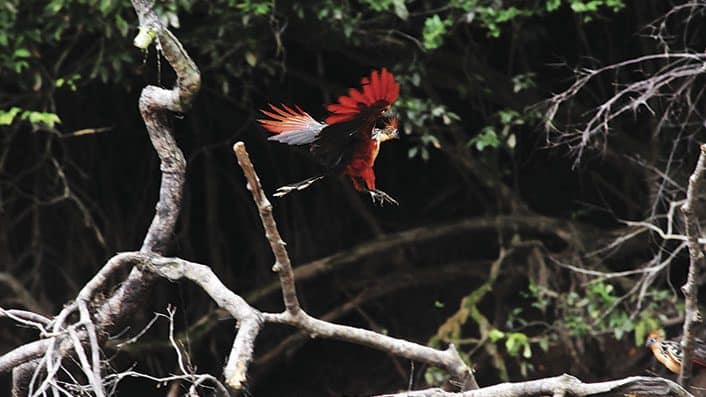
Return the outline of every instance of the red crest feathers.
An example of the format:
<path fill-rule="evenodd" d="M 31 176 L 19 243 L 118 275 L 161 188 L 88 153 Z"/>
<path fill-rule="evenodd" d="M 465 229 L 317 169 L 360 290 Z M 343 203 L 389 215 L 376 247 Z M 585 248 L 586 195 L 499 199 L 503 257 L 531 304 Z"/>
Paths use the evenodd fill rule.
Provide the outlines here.
<path fill-rule="evenodd" d="M 326 124 L 333 124 L 348 121 L 358 116 L 363 108 L 370 108 L 374 106 L 379 106 L 381 110 L 395 102 L 399 95 L 399 85 L 395 80 L 394 76 L 385 68 L 379 71 L 373 70 L 369 78 L 365 77 L 361 79 L 362 91 L 353 88 L 349 89 L 348 94 L 338 97 L 337 102 L 327 106 L 327 110 L 332 113 L 326 119 Z"/>

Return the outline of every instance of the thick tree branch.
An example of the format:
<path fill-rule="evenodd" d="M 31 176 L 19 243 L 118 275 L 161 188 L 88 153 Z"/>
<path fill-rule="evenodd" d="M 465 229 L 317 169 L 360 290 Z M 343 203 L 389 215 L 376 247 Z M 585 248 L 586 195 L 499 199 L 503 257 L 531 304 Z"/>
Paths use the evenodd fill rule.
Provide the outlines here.
<path fill-rule="evenodd" d="M 362 306 L 367 302 L 400 290 L 413 287 L 417 287 L 427 284 L 437 284 L 466 277 L 470 277 L 484 279 L 489 274 L 486 270 L 491 262 L 485 261 L 478 262 L 470 262 L 456 263 L 433 268 L 433 270 L 424 270 L 403 274 L 396 274 L 376 280 L 373 285 L 366 288 L 349 301 L 320 316 L 321 320 L 332 322 L 358 308 Z M 284 339 L 276 346 L 261 356 L 256 361 L 256 370 L 260 373 L 264 372 L 285 355 L 290 355 L 310 339 L 305 332 L 298 332 Z"/>
<path fill-rule="evenodd" d="M 133 0 L 132 3 L 140 21 L 140 31 L 158 39 L 162 53 L 178 75 L 176 85 L 170 90 L 154 86 L 144 87 L 139 102 L 139 107 L 153 145 L 160 159 L 162 175 L 159 198 L 153 219 L 144 239 L 140 251 L 144 253 L 164 253 L 169 245 L 180 212 L 186 164 L 184 157 L 173 136 L 169 120 L 172 111 L 182 112 L 188 109 L 200 87 L 200 75 L 198 69 L 176 38 L 163 26 L 153 8 L 153 2 L 148 0 Z M 89 342 L 92 347 L 92 377 L 99 376 L 99 359 L 97 346 L 103 343 L 106 335 L 121 325 L 124 319 L 134 312 L 144 300 L 154 279 L 152 273 L 145 273 L 134 267 L 125 281 L 95 312 L 95 325 L 87 309 L 85 296 L 80 295 L 76 302 L 64 309 L 55 322 L 54 332 L 63 332 L 63 324 L 71 312 L 78 308 L 81 313 L 81 323 L 85 329 L 76 332 L 73 338 L 68 338 L 66 334 L 46 340 L 40 345 L 33 345 L 33 349 L 19 348 L 12 352 L 14 360 L 25 359 L 45 347 L 44 359 L 34 365 L 23 366 L 24 370 L 38 374 L 38 365 L 47 365 L 47 377 L 42 384 L 44 388 L 54 371 L 58 370 L 63 354 L 71 348 L 80 348 L 75 344 L 76 338 L 83 343 Z M 24 394 L 26 390 L 17 390 L 27 386 L 15 380 L 12 393 Z M 28 380 L 28 375 L 18 370 L 13 372 L 13 376 Z M 3 370 L 3 356 L 0 360 L 0 370 Z M 54 351 L 58 348 L 58 355 L 54 357 Z"/>
<path fill-rule="evenodd" d="M 362 243 L 352 248 L 308 263 L 297 267 L 294 271 L 294 275 L 298 281 L 307 280 L 345 266 L 354 264 L 365 258 L 377 255 L 411 244 L 419 245 L 421 243 L 456 234 L 490 229 L 495 230 L 524 230 L 528 232 L 555 235 L 574 247 L 578 249 L 583 249 L 584 242 L 598 239 L 598 233 L 588 226 L 579 223 L 537 215 L 500 215 L 493 217 L 484 217 L 470 218 L 438 225 L 415 228 L 382 236 L 371 241 Z M 248 300 L 257 300 L 278 290 L 280 286 L 277 282 L 273 282 L 249 295 Z"/>
<path fill-rule="evenodd" d="M 459 234 L 487 230 L 510 231 L 521 230 L 529 233 L 554 235 L 579 250 L 585 249 L 584 245 L 585 241 L 597 241 L 598 233 L 589 226 L 576 222 L 536 215 L 510 215 L 470 218 L 447 223 L 421 227 L 384 235 L 351 248 L 304 264 L 293 269 L 295 279 L 299 282 L 306 281 L 360 262 L 366 258 L 377 257 L 409 245 L 417 247 L 426 242 Z M 193 328 L 179 335 L 178 339 L 184 339 L 187 334 L 192 341 L 199 334 L 207 333 L 216 326 L 218 318 L 226 313 L 217 309 L 203 316 Z M 273 293 L 281 290 L 279 281 L 274 281 L 243 296 L 252 305 Z M 170 343 L 159 340 L 153 340 L 136 343 L 127 347 L 128 350 L 139 351 L 158 348 L 170 348 Z"/>
<path fill-rule="evenodd" d="M 224 373 L 227 384 L 236 390 L 241 390 L 246 379 L 246 372 L 253 355 L 255 339 L 259 332 L 263 322 L 261 313 L 252 307 L 242 298 L 228 289 L 218 278 L 208 266 L 195 263 L 176 258 L 159 258 L 153 260 L 149 269 L 156 274 L 171 280 L 177 280 L 183 278 L 191 280 L 205 291 L 214 301 L 220 307 L 224 309 L 238 321 L 238 329 Z"/>
<path fill-rule="evenodd" d="M 438 389 L 431 389 L 383 395 L 377 397 L 512 397 L 551 396 L 561 397 L 566 396 L 582 397 L 587 396 L 614 397 L 637 396 L 665 396 L 694 397 L 677 384 L 667 379 L 652 377 L 630 377 L 619 380 L 594 383 L 584 383 L 572 376 L 565 374 L 560 376 L 523 382 L 511 383 L 504 383 L 475 390 L 458 393 L 451 393 Z"/>
<path fill-rule="evenodd" d="M 698 240 L 700 236 L 699 220 L 695 210 L 699 194 L 702 190 L 706 168 L 706 145 L 700 145 L 701 152 L 696 167 L 689 179 L 686 202 L 680 207 L 684 215 L 690 260 L 687 282 L 681 287 L 685 297 L 685 316 L 681 343 L 683 351 L 683 356 L 681 370 L 679 376 L 679 383 L 687 387 L 691 378 L 693 353 L 695 346 L 695 332 L 694 327 L 700 320 L 698 310 L 698 290 L 697 279 L 704 266 L 704 254 Z"/>
<path fill-rule="evenodd" d="M 121 253 L 110 259 L 92 279 L 88 281 L 78 294 L 75 302 L 66 306 L 53 320 L 51 333 L 50 338 L 37 341 L 21 346 L 5 354 L 0 357 L 0 373 L 8 371 L 19 365 L 42 356 L 53 346 L 63 353 L 72 348 L 73 344 L 70 340 L 66 339 L 64 334 L 65 324 L 69 317 L 79 309 L 79 304 L 86 305 L 91 301 L 96 294 L 107 288 L 107 282 L 109 277 L 118 271 L 132 265 L 137 261 L 144 259 L 147 255 L 136 253 Z M 86 317 L 85 311 L 82 317 Z"/>
<path fill-rule="evenodd" d="M 333 339 L 365 346 L 378 350 L 391 353 L 414 361 L 421 362 L 444 369 L 453 377 L 453 385 L 460 385 L 461 390 L 474 389 L 478 387 L 470 369 L 465 364 L 452 344 L 445 350 L 439 350 L 426 346 L 395 338 L 365 329 L 331 323 L 314 318 L 303 312 L 296 316 L 292 316 L 287 312 L 277 314 L 263 314 L 265 321 L 293 325 L 312 337 L 319 337 Z"/>

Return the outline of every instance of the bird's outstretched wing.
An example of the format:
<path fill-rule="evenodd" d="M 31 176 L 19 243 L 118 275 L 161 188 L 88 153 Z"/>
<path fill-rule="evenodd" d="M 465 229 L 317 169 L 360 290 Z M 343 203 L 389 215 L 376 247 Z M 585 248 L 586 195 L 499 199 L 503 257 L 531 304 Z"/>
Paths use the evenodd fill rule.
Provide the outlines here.
<path fill-rule="evenodd" d="M 275 134 L 267 139 L 291 145 L 302 145 L 311 143 L 315 140 L 317 135 L 326 125 L 317 121 L 307 113 L 297 106 L 293 109 L 285 105 L 281 105 L 281 108 L 270 104 L 270 110 L 260 110 L 263 114 L 269 117 L 257 120 L 264 129 Z"/>

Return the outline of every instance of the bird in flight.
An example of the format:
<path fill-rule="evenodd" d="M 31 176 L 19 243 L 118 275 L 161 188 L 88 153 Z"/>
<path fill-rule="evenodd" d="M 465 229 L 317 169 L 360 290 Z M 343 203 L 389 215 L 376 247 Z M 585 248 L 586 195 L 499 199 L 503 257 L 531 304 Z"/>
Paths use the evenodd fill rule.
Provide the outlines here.
<path fill-rule="evenodd" d="M 274 196 L 281 197 L 293 191 L 306 189 L 315 182 L 332 175 L 343 175 L 349 177 L 355 190 L 369 194 L 374 203 L 389 203 L 398 204 L 396 200 L 383 191 L 376 188 L 373 167 L 382 142 L 398 138 L 397 119 L 386 114 L 399 95 L 399 85 L 392 74 L 384 68 L 379 71 L 375 70 L 368 76 L 361 79 L 361 89 L 351 88 L 335 102 L 327 106 L 329 114 L 323 122 L 317 121 L 298 106 L 290 107 L 283 104 L 279 107 L 272 105 L 266 110 L 260 110 L 267 118 L 257 120 L 263 128 L 274 134 L 267 139 L 291 145 L 309 145 L 309 152 L 324 169 L 321 174 L 295 183 L 278 188 Z"/>

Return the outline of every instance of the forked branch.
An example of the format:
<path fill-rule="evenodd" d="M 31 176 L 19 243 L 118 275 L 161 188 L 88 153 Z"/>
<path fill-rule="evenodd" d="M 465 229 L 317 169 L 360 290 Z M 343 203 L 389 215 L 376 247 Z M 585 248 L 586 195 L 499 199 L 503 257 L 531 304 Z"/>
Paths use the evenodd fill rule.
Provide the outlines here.
<path fill-rule="evenodd" d="M 313 337 L 324 337 L 366 346 L 444 369 L 452 376 L 453 383 L 462 390 L 474 389 L 478 387 L 471 370 L 463 361 L 453 345 L 443 351 L 363 329 L 335 324 L 313 318 L 301 309 L 296 297 L 295 281 L 291 263 L 272 214 L 272 208 L 263 191 L 244 144 L 240 141 L 234 145 L 234 151 L 248 182 L 248 188 L 251 192 L 259 210 L 266 236 L 270 242 L 276 259 L 274 270 L 278 272 L 286 308 L 285 312 L 277 314 L 263 314 L 265 321 L 288 324 L 298 328 Z"/>

